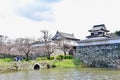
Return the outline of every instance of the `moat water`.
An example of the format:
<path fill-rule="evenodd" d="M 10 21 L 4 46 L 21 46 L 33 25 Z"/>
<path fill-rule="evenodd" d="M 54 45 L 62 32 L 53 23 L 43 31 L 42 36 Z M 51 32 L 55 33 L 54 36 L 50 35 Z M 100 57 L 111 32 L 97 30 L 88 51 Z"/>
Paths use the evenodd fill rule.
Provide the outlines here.
<path fill-rule="evenodd" d="M 38 70 L 26 71 L 13 72 L 5 73 L 0 73 L 0 80 L 120 80 L 120 70 L 106 69 L 89 68 L 88 68 L 55 68 L 51 69 L 42 69 Z"/>

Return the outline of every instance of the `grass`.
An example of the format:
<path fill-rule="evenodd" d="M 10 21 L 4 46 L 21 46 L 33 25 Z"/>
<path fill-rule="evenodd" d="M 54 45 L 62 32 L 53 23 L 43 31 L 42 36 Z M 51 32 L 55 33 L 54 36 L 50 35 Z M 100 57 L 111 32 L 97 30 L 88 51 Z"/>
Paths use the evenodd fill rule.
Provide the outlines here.
<path fill-rule="evenodd" d="M 86 66 L 82 61 L 75 59 L 69 59 L 55 60 L 49 60 L 45 59 L 41 60 L 42 59 L 39 59 L 35 60 L 31 60 L 26 62 L 28 62 L 28 63 L 32 64 L 36 62 L 41 62 L 39 63 L 44 62 L 45 62 L 49 64 L 53 63 L 56 67 L 86 67 Z M 9 58 L 3 58 L 5 59 L 0 59 L 0 65 L 5 65 L 3 66 L 7 65 L 6 66 L 11 62 L 15 62 L 11 59 Z M 27 61 L 24 61 L 21 61 L 22 63 L 25 62 Z"/>
<path fill-rule="evenodd" d="M 12 62 L 13 60 L 10 58 L 3 58 L 5 59 L 0 59 L 0 63 L 8 62 Z"/>
<path fill-rule="evenodd" d="M 85 68 L 85 65 L 82 61 L 74 59 L 65 59 L 61 61 L 55 61 L 54 64 L 56 67 L 83 67 L 84 66 Z"/>
<path fill-rule="evenodd" d="M 67 60 L 57 61 L 53 63 L 58 67 L 75 67 L 75 66 L 72 60 L 71 60 L 65 59 Z"/>
<path fill-rule="evenodd" d="M 81 61 L 77 59 L 74 59 L 73 56 L 69 55 L 66 55 L 66 60 L 64 56 L 65 55 L 59 55 L 55 57 L 51 57 L 51 58 L 49 61 L 46 57 L 42 57 L 36 58 L 36 61 L 42 62 L 41 61 L 43 62 L 52 63 L 57 67 L 88 67 L 85 65 L 86 64 Z"/>
<path fill-rule="evenodd" d="M 53 63 L 56 67 L 71 67 L 69 68 L 75 67 L 73 68 L 80 67 L 87 67 L 87 65 L 81 61 L 77 59 L 63 59 L 61 60 L 57 59 L 59 60 L 54 60 L 42 59 L 38 58 L 37 60 L 33 60 L 30 62 L 34 62 L 32 63 L 37 62 L 45 62 L 49 64 L 49 63 Z"/>
<path fill-rule="evenodd" d="M 19 63 L 13 60 L 14 59 L 7 58 L 3 58 L 5 59 L 0 59 L 0 72 L 9 72 L 16 71 L 20 70 L 16 67 L 16 63 L 22 65 L 26 65 L 25 68 L 26 70 L 26 66 L 29 65 L 34 65 L 36 63 L 42 63 L 43 64 L 44 63 L 50 65 L 52 67 L 60 67 L 67 68 L 65 67 L 69 68 L 72 68 L 81 67 L 83 64 L 84 63 L 79 60 L 73 59 L 69 59 L 55 60 L 42 59 L 41 61 L 41 59 L 33 60 L 26 61 L 24 60 L 19 62 Z"/>

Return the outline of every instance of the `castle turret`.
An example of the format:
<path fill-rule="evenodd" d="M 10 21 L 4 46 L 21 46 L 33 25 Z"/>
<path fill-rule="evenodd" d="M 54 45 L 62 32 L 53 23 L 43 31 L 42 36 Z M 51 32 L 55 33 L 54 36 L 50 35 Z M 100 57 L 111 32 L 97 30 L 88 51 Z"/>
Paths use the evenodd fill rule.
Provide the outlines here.
<path fill-rule="evenodd" d="M 103 37 L 107 38 L 111 37 L 107 35 L 107 32 L 109 32 L 109 30 L 107 30 L 104 24 L 99 24 L 101 25 L 94 25 L 92 29 L 88 30 L 88 31 L 92 34 L 86 37 L 89 38 L 94 38 Z"/>

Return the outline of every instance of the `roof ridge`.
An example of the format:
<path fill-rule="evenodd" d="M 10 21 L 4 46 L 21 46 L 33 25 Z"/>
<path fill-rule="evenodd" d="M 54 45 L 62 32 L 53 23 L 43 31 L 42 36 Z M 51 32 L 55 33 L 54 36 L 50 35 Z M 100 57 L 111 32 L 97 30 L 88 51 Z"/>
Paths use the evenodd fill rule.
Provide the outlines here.
<path fill-rule="evenodd" d="M 58 31 L 59 33 L 67 35 L 71 35 L 74 36 L 74 34 L 72 33 L 67 33 Z"/>
<path fill-rule="evenodd" d="M 95 25 L 92 27 L 98 27 L 102 26 L 105 27 L 105 24 L 98 24 L 100 25 Z"/>

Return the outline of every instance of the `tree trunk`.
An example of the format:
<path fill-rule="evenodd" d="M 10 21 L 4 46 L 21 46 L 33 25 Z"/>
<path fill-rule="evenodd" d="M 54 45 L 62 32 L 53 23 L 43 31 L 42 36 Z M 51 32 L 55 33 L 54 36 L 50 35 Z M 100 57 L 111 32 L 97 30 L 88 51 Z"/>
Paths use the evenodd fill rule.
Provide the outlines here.
<path fill-rule="evenodd" d="M 29 53 L 26 53 L 26 61 L 30 60 L 29 59 Z"/>
<path fill-rule="evenodd" d="M 48 54 L 48 59 L 50 60 L 51 53 Z"/>
<path fill-rule="evenodd" d="M 62 51 L 64 52 L 65 60 L 66 58 L 66 51 Z"/>

